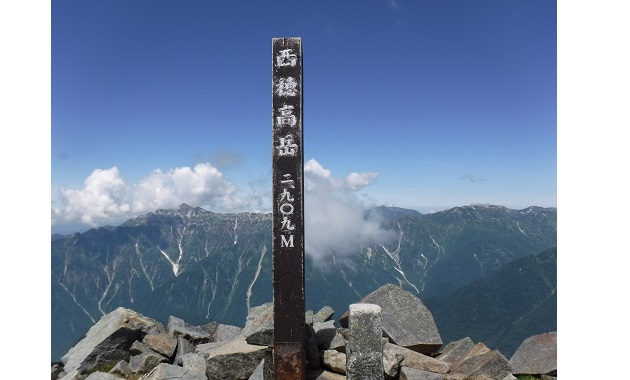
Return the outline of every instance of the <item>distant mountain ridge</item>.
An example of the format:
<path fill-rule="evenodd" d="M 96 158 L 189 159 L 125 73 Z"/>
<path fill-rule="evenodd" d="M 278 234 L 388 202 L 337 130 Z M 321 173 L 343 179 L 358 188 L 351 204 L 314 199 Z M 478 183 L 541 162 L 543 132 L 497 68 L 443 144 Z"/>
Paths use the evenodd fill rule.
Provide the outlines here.
<path fill-rule="evenodd" d="M 248 213 L 220 214 L 185 205 L 173 210 L 161 210 L 131 219 L 117 227 L 97 228 L 51 241 L 51 289 L 52 361 L 56 360 L 72 346 L 98 318 L 120 306 L 126 307 L 165 322 L 172 315 L 199 325 L 214 320 L 227 324 L 242 325 L 250 308 L 272 300 L 272 275 L 271 214 Z M 315 267 L 307 255 L 306 292 L 307 309 L 317 310 L 327 304 L 338 310 L 387 283 L 395 283 L 423 298 L 445 295 L 493 273 L 514 259 L 537 254 L 557 244 L 556 209 L 535 207 L 515 211 L 501 206 L 471 205 L 429 214 L 399 208 L 379 207 L 366 212 L 366 218 L 380 217 L 382 227 L 395 232 L 397 239 L 363 246 L 357 243 L 355 254 L 342 260 L 331 251 L 325 268 Z"/>

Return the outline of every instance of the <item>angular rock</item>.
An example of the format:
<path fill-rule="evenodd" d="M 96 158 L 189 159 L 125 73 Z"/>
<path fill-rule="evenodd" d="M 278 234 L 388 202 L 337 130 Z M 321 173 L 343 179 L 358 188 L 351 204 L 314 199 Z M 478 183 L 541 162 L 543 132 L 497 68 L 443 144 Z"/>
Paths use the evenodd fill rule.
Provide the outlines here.
<path fill-rule="evenodd" d="M 211 336 L 210 342 L 230 341 L 236 338 L 241 332 L 244 328 L 236 326 L 221 324 L 215 321 L 205 325 L 199 326 L 202 330 L 209 334 L 210 338 Z"/>
<path fill-rule="evenodd" d="M 210 334 L 200 327 L 191 325 L 185 322 L 183 319 L 172 316 L 170 316 L 167 325 L 167 329 L 168 333 L 176 337 L 182 336 L 186 339 L 191 343 L 196 345 L 197 344 L 210 342 L 211 338 Z"/>
<path fill-rule="evenodd" d="M 458 360 L 451 364 L 451 372 L 458 367 L 464 362 L 476 356 L 482 355 L 486 353 L 491 351 L 486 345 L 482 343 L 478 343 L 463 355 Z"/>
<path fill-rule="evenodd" d="M 449 379 L 502 379 L 511 373 L 511 368 L 507 359 L 497 350 L 493 350 L 483 354 L 473 356 L 461 362 L 455 367 L 451 368 L 449 375 Z"/>
<path fill-rule="evenodd" d="M 231 325 L 219 324 L 216 329 L 213 335 L 212 335 L 214 342 L 226 342 L 231 341 L 235 339 L 242 333 L 243 328 L 236 326 Z"/>
<path fill-rule="evenodd" d="M 322 323 L 330 320 L 334 314 L 334 310 L 329 306 L 324 306 L 323 308 L 319 310 L 316 314 L 313 315 L 313 323 L 318 323 L 316 322 Z"/>
<path fill-rule="evenodd" d="M 87 376 L 85 380 L 124 380 L 124 378 L 110 373 L 100 372 L 94 372 Z"/>
<path fill-rule="evenodd" d="M 219 323 L 215 321 L 209 323 L 204 325 L 200 325 L 199 328 L 207 333 L 211 336 L 214 336 L 215 332 L 219 325 Z"/>
<path fill-rule="evenodd" d="M 334 337 L 331 342 L 327 345 L 324 345 L 324 348 L 327 349 L 336 350 L 340 352 L 345 353 L 346 351 L 346 346 L 347 342 L 345 338 L 337 331 Z"/>
<path fill-rule="evenodd" d="M 316 340 L 318 347 L 328 346 L 338 332 L 335 325 L 335 321 L 330 320 L 325 322 L 313 322 L 313 328 L 315 332 Z"/>
<path fill-rule="evenodd" d="M 167 363 L 168 359 L 161 355 L 151 350 L 148 352 L 144 352 L 137 355 L 132 356 L 129 361 L 129 368 L 132 373 L 138 373 L 142 374 L 146 373 L 150 371 L 160 363 Z"/>
<path fill-rule="evenodd" d="M 59 379 L 62 380 L 84 380 L 85 376 L 81 376 L 81 374 L 79 370 L 74 370 L 68 373 L 64 372 L 63 371 L 60 375 Z"/>
<path fill-rule="evenodd" d="M 206 362 L 203 356 L 199 354 L 195 353 L 188 353 L 181 356 L 182 367 L 191 371 L 195 373 L 205 375 L 206 369 Z"/>
<path fill-rule="evenodd" d="M 475 346 L 474 342 L 468 337 L 450 343 L 445 346 L 440 353 L 436 358 L 437 359 L 447 363 L 454 363 L 461 359 L 468 352 Z"/>
<path fill-rule="evenodd" d="M 263 359 L 270 363 L 272 362 L 272 350 L 266 346 L 254 345 L 248 344 L 244 337 L 242 336 L 233 341 L 204 354 L 207 366 L 206 373 L 208 380 L 229 379 L 236 379 L 246 380 L 250 377 L 258 365 Z"/>
<path fill-rule="evenodd" d="M 442 374 L 444 374 L 448 372 L 450 368 L 450 364 L 442 361 L 406 348 L 395 345 L 391 343 L 386 343 L 383 348 L 383 352 L 389 355 L 398 354 L 402 355 L 404 358 L 401 363 L 401 367 L 406 367 L 426 371 Z"/>
<path fill-rule="evenodd" d="M 177 345 L 178 338 L 170 334 L 162 333 L 160 334 L 150 334 L 146 335 L 142 341 L 147 347 L 156 352 L 168 358 L 173 358 Z"/>
<path fill-rule="evenodd" d="M 256 368 L 252 374 L 247 380 L 274 380 L 273 368 L 273 364 L 269 363 L 263 359 Z"/>
<path fill-rule="evenodd" d="M 315 371 L 307 371 L 306 376 L 306 380 L 346 380 L 346 376 L 345 376 L 324 370 L 319 370 Z"/>
<path fill-rule="evenodd" d="M 164 326 L 158 322 L 126 308 L 120 307 L 104 316 L 89 329 L 84 338 L 68 351 L 61 360 L 64 365 L 64 371 L 69 374 L 62 379 L 68 380 L 72 372 L 77 371 L 81 372 L 90 371 L 108 371 L 121 360 L 129 360 L 129 349 L 135 340 L 142 340 L 145 335 L 165 332 Z"/>
<path fill-rule="evenodd" d="M 327 350 L 320 352 L 321 362 L 323 367 L 335 373 L 346 375 L 346 354 L 333 350 Z"/>
<path fill-rule="evenodd" d="M 134 341 L 132 345 L 129 349 L 129 353 L 132 355 L 136 355 L 144 353 L 151 352 L 155 353 L 155 351 L 151 350 L 147 345 L 139 341 Z"/>
<path fill-rule="evenodd" d="M 175 355 L 174 364 L 181 365 L 181 357 L 186 354 L 195 352 L 195 346 L 182 336 L 177 336 L 177 346 Z"/>
<path fill-rule="evenodd" d="M 411 293 L 393 284 L 387 284 L 361 299 L 358 303 L 370 303 L 378 305 L 383 309 L 383 333 L 393 343 L 430 356 L 439 349 L 443 344 L 432 315 L 422 301 Z M 346 314 L 339 320 L 342 326 L 347 323 Z"/>
<path fill-rule="evenodd" d="M 545 374 L 553 376 L 557 375 L 557 332 L 551 332 L 549 333 L 535 335 L 526 339 L 515 352 L 509 362 L 512 368 L 512 374 L 522 374 L 541 375 Z"/>
<path fill-rule="evenodd" d="M 390 380 L 398 379 L 400 370 L 401 364 L 405 357 L 402 354 L 396 353 L 391 350 L 383 350 L 383 364 L 385 379 Z"/>
<path fill-rule="evenodd" d="M 109 373 L 125 378 L 127 378 L 132 372 L 127 361 L 123 360 L 120 360 L 109 372 Z"/>
<path fill-rule="evenodd" d="M 305 323 L 308 325 L 312 325 L 313 323 L 313 317 L 314 315 L 312 310 L 309 310 L 305 312 Z"/>
<path fill-rule="evenodd" d="M 400 375 L 399 379 L 402 380 L 444 380 L 445 376 L 441 374 L 431 372 L 402 366 L 400 370 Z"/>
<path fill-rule="evenodd" d="M 211 351 L 216 349 L 225 345 L 230 342 L 211 342 L 209 343 L 205 343 L 195 346 L 195 352 L 204 355 Z"/>
<path fill-rule="evenodd" d="M 265 346 L 269 346 L 273 344 L 274 319 L 273 308 L 273 302 L 269 302 L 259 306 L 251 308 L 247 317 L 245 326 L 242 332 L 248 344 Z"/>
<path fill-rule="evenodd" d="M 146 375 L 142 377 L 142 380 L 175 380 L 173 379 L 182 380 L 207 380 L 206 376 L 202 373 L 198 373 L 189 369 L 182 367 L 165 363 L 163 363 L 158 365 L 150 372 Z"/>
<path fill-rule="evenodd" d="M 346 350 L 347 360 L 346 367 L 348 380 L 382 380 L 384 375 L 381 337 L 383 332 L 383 325 L 381 315 L 382 312 L 381 307 L 375 304 L 363 303 L 351 304 L 349 310 L 349 322 L 350 334 Z"/>

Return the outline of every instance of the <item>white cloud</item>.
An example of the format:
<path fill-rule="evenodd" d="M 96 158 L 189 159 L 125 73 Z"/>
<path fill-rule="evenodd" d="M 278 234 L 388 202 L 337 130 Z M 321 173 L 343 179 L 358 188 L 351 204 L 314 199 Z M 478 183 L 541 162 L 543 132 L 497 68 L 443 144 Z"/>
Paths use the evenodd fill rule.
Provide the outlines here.
<path fill-rule="evenodd" d="M 182 202 L 219 211 L 230 211 L 248 206 L 247 200 L 239 195 L 235 185 L 223 178 L 222 173 L 208 163 L 199 163 L 194 168 L 186 167 L 177 168 L 164 172 L 157 169 L 135 185 L 128 184 L 120 175 L 118 168 L 104 169 L 95 169 L 85 181 L 83 189 L 69 189 L 61 188 L 59 198 L 60 207 L 53 208 L 52 217 L 52 224 L 80 222 L 93 226 L 119 223 L 130 218 L 159 209 L 177 208 Z"/>
<path fill-rule="evenodd" d="M 371 184 L 375 181 L 379 174 L 375 172 L 359 173 L 353 172 L 347 177 L 346 181 L 349 187 L 353 190 L 359 190 Z"/>
<path fill-rule="evenodd" d="M 124 180 L 117 167 L 94 170 L 85 181 L 82 189 L 60 189 L 58 206 L 52 208 L 52 225 L 82 223 L 91 226 L 116 225 L 134 217 L 161 209 L 176 208 L 183 203 L 215 212 L 259 211 L 262 204 L 270 203 L 271 191 L 253 191 L 245 198 L 234 184 L 224 178 L 223 174 L 209 163 L 200 163 L 193 167 L 182 167 L 164 171 L 157 169 L 134 185 Z M 305 191 L 305 233 L 306 253 L 318 264 L 324 264 L 333 253 L 338 261 L 348 262 L 349 255 L 356 253 L 360 247 L 376 241 L 383 242 L 391 237 L 388 232 L 381 230 L 377 221 L 364 219 L 363 214 L 366 206 L 357 195 L 358 191 L 374 183 L 380 174 L 375 172 L 358 173 L 354 172 L 343 178 L 335 178 L 331 171 L 313 159 L 305 163 L 304 171 Z M 263 194 L 268 194 L 262 202 Z"/>
<path fill-rule="evenodd" d="M 323 168 L 317 161 L 312 159 L 305 164 L 305 249 L 316 265 L 322 265 L 333 253 L 337 260 L 344 262 L 361 247 L 377 241 L 382 242 L 395 237 L 391 233 L 381 229 L 377 220 L 365 220 L 363 214 L 366 207 L 357 196 L 356 192 L 373 183 L 377 178 L 379 174 L 374 172 L 362 173 L 352 173 L 345 178 L 334 178 L 329 170 Z"/>
<path fill-rule="evenodd" d="M 380 173 L 374 172 L 360 173 L 352 172 L 348 177 L 339 179 L 333 178 L 330 170 L 326 169 L 313 158 L 305 163 L 304 167 L 305 179 L 305 186 L 306 190 L 324 189 L 328 192 L 341 191 L 357 191 L 375 182 Z"/>
<path fill-rule="evenodd" d="M 57 221 L 67 221 L 80 222 L 90 225 L 95 225 L 102 221 L 106 221 L 114 217 L 128 213 L 131 208 L 127 198 L 130 188 L 120 176 L 117 167 L 106 170 L 96 169 L 84 182 L 85 186 L 82 190 L 70 189 L 60 189 L 62 208 L 54 210 L 53 215 L 53 225 Z"/>

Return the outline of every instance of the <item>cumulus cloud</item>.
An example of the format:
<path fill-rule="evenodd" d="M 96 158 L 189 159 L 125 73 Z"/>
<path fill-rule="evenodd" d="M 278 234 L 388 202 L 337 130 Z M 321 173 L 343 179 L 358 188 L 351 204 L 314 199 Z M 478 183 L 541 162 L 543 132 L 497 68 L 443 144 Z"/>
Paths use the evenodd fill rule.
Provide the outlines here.
<path fill-rule="evenodd" d="M 304 171 L 305 183 L 305 252 L 313 259 L 315 264 L 320 266 L 334 254 L 335 260 L 351 264 L 349 258 L 363 246 L 377 242 L 385 242 L 396 237 L 392 233 L 381 229 L 377 220 L 366 220 L 363 215 L 367 205 L 363 204 L 357 195 L 358 191 L 375 182 L 379 174 L 375 172 L 359 173 L 354 172 L 344 178 L 334 178 L 329 170 L 324 168 L 317 161 L 312 159 L 305 163 Z"/>
<path fill-rule="evenodd" d="M 375 182 L 378 177 L 379 173 L 375 172 L 358 173 L 354 172 L 350 173 L 346 178 L 333 178 L 330 170 L 326 169 L 313 158 L 305 163 L 304 167 L 305 179 L 305 188 L 308 190 L 324 190 L 327 192 L 338 192 L 357 191 Z"/>
<path fill-rule="evenodd" d="M 52 209 L 52 225 L 80 223 L 94 227 L 107 224 L 116 225 L 134 217 L 161 209 L 177 208 L 182 202 L 216 212 L 238 212 L 242 211 L 271 212 L 263 209 L 265 204 L 271 204 L 271 190 L 255 190 L 270 187 L 270 181 L 261 179 L 251 183 L 252 188 L 246 196 L 242 196 L 237 186 L 227 180 L 217 168 L 208 163 L 200 163 L 193 167 L 181 167 L 165 171 L 157 169 L 135 184 L 127 182 L 116 167 L 95 170 L 85 179 L 83 189 L 59 188 L 59 200 Z M 366 220 L 363 215 L 367 206 L 357 192 L 374 183 L 380 174 L 376 172 L 351 173 L 345 177 L 334 177 L 331 171 L 313 159 L 304 164 L 305 240 L 306 254 L 311 257 L 316 265 L 324 264 L 333 255 L 338 262 L 352 263 L 351 257 L 363 246 L 377 242 L 385 242 L 394 237 L 391 233 L 381 229 L 377 220 Z"/>
<path fill-rule="evenodd" d="M 199 163 L 194 168 L 186 167 L 176 168 L 165 172 L 157 169 L 136 184 L 130 184 L 122 178 L 117 167 L 109 169 L 96 169 L 86 178 L 83 189 L 72 189 L 60 188 L 59 193 L 59 207 L 52 207 L 52 225 L 64 223 L 79 222 L 93 226 L 120 222 L 133 217 L 160 209 L 176 208 L 182 203 L 204 206 L 214 210 L 227 211 L 247 207 L 249 201 L 239 195 L 236 186 L 224 178 L 221 172 L 208 163 Z"/>

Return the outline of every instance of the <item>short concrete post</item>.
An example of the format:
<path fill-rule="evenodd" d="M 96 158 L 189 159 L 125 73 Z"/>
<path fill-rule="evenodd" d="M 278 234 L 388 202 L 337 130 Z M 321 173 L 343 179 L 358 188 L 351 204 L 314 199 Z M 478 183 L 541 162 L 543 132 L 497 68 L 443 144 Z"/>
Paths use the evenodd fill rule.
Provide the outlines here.
<path fill-rule="evenodd" d="M 382 380 L 384 376 L 383 362 L 382 343 L 381 339 L 383 326 L 381 314 L 381 307 L 375 304 L 351 304 L 349 308 L 349 322 L 350 334 L 346 350 L 346 354 L 347 380 Z"/>

